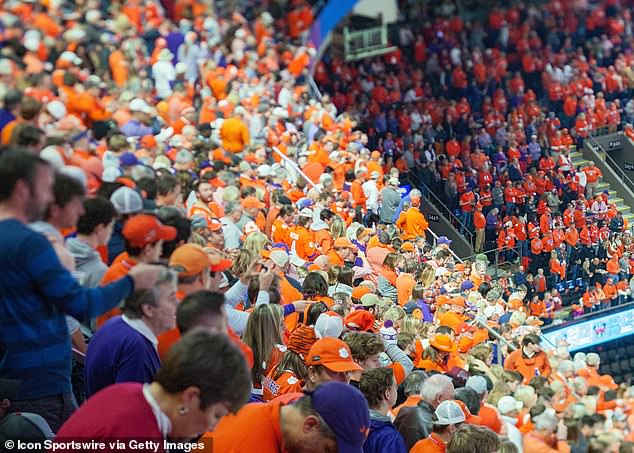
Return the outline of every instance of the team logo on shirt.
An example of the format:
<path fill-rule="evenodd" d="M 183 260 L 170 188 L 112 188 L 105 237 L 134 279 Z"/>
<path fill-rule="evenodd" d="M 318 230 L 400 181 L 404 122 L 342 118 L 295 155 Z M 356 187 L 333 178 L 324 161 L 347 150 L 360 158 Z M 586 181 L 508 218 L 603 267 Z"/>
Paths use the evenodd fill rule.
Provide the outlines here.
<path fill-rule="evenodd" d="M 299 382 L 299 380 L 294 376 L 292 376 L 288 378 L 287 382 L 289 385 L 293 385 Z"/>
<path fill-rule="evenodd" d="M 347 349 L 342 347 L 342 348 L 339 349 L 339 356 L 344 359 L 346 359 L 349 357 L 349 353 Z"/>

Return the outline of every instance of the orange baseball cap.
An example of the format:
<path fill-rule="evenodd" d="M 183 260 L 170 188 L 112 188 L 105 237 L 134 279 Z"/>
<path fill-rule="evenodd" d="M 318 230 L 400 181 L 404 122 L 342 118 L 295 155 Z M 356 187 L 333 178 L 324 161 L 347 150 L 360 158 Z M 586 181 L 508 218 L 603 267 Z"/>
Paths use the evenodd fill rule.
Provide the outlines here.
<path fill-rule="evenodd" d="M 408 252 L 415 252 L 416 250 L 414 246 L 411 242 L 404 242 L 401 246 L 401 250 Z"/>
<path fill-rule="evenodd" d="M 448 335 L 438 335 L 430 341 L 430 345 L 435 348 L 443 352 L 451 353 L 456 351 L 456 346 Z"/>
<path fill-rule="evenodd" d="M 450 300 L 450 302 L 452 305 L 456 305 L 462 307 L 466 307 L 466 299 L 463 297 L 461 295 Z"/>
<path fill-rule="evenodd" d="M 361 331 L 373 331 L 374 322 L 376 320 L 374 315 L 368 311 L 363 309 L 352 311 L 346 318 L 345 316 L 344 323 L 345 326 L 352 330 Z"/>
<path fill-rule="evenodd" d="M 261 209 L 265 208 L 265 204 L 259 201 L 256 197 L 252 196 L 245 198 L 242 202 L 242 207 L 246 209 L 253 208 Z"/>
<path fill-rule="evenodd" d="M 179 271 L 179 275 L 184 277 L 196 275 L 202 272 L 203 270 L 211 268 L 211 262 L 209 256 L 200 245 L 193 244 L 185 244 L 175 249 L 170 257 L 169 262 L 169 267 L 182 268 L 183 270 Z"/>
<path fill-rule="evenodd" d="M 354 299 L 360 300 L 365 294 L 368 294 L 372 292 L 368 287 L 364 285 L 361 285 L 354 288 L 353 288 L 351 296 Z"/>
<path fill-rule="evenodd" d="M 457 348 L 458 352 L 463 353 L 467 353 L 474 345 L 474 340 L 471 338 L 465 336 L 465 337 L 460 338 Z"/>
<path fill-rule="evenodd" d="M 207 226 L 208 230 L 213 232 L 218 231 L 222 229 L 222 224 L 220 220 L 216 218 L 208 217 L 207 220 Z"/>
<path fill-rule="evenodd" d="M 140 144 L 142 148 L 152 148 L 156 147 L 158 143 L 157 142 L 156 138 L 152 135 L 144 135 L 140 140 Z"/>
<path fill-rule="evenodd" d="M 460 400 L 454 400 L 454 402 L 458 404 L 463 412 L 465 416 L 465 423 L 475 425 L 480 425 L 482 424 L 482 420 L 480 416 L 472 415 L 470 411 L 464 402 Z"/>
<path fill-rule="evenodd" d="M 177 230 L 173 227 L 163 225 L 155 216 L 146 214 L 141 214 L 132 217 L 126 222 L 121 233 L 127 241 L 134 247 L 143 247 L 147 245 L 155 243 L 161 240 L 165 240 L 170 241 L 176 238 Z"/>
<path fill-rule="evenodd" d="M 364 371 L 359 365 L 353 361 L 352 354 L 349 347 L 344 341 L 330 337 L 326 337 L 316 341 L 311 347 L 305 361 L 307 366 L 312 366 L 321 365 L 334 372 L 341 372 Z"/>
<path fill-rule="evenodd" d="M 341 238 L 337 238 L 334 242 L 334 248 L 356 248 L 352 242 L 348 239 L 344 237 L 339 237 Z"/>
<path fill-rule="evenodd" d="M 232 266 L 233 263 L 230 259 L 222 258 L 218 255 L 210 254 L 209 258 L 211 265 L 210 270 L 213 272 L 220 272 L 224 271 L 228 269 Z"/>

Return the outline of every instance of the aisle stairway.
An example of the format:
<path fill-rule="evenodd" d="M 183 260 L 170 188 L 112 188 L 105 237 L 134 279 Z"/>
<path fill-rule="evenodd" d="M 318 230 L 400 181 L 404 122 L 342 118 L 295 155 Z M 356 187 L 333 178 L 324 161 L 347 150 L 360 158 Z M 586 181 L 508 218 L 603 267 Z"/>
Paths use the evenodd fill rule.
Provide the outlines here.
<path fill-rule="evenodd" d="M 625 204 L 623 198 L 619 197 L 618 191 L 613 189 L 610 184 L 605 182 L 602 177 L 597 187 L 600 192 L 608 189 L 608 198 L 611 203 L 615 203 L 618 209 L 623 215 L 623 216 L 627 221 L 630 226 L 634 225 L 634 213 L 631 212 L 631 207 Z M 589 161 L 590 160 L 585 158 L 582 152 L 578 151 L 573 144 L 573 149 L 570 154 L 571 161 L 575 167 L 588 165 Z"/>

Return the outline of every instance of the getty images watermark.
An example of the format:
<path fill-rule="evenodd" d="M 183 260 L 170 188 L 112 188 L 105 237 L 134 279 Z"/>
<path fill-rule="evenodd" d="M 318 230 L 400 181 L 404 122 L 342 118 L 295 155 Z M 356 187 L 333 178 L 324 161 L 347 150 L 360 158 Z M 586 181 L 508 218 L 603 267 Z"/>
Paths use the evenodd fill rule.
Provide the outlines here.
<path fill-rule="evenodd" d="M 86 452 L 113 452 L 118 451 L 151 452 L 155 453 L 164 452 L 182 452 L 186 453 L 195 452 L 211 452 L 210 439 L 201 440 L 197 442 L 177 442 L 164 439 L 131 439 L 91 440 L 87 439 L 75 440 L 60 439 L 39 441 L 30 441 L 17 439 L 15 440 L 6 440 L 3 446 L 5 451 L 19 451 L 32 452 L 36 451 L 59 452 L 67 452 L 71 451 Z"/>

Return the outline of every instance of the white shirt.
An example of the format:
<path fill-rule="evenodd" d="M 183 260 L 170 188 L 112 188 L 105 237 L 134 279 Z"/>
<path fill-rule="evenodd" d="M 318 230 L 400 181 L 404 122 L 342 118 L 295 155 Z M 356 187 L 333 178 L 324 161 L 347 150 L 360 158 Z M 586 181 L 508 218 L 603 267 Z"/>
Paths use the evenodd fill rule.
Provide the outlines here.
<path fill-rule="evenodd" d="M 515 426 L 517 422 L 517 418 L 501 415 L 502 422 L 504 423 L 509 440 L 518 448 L 518 452 L 521 453 L 523 452 L 523 444 L 522 435 L 518 428 Z"/>
<path fill-rule="evenodd" d="M 379 199 L 379 193 L 375 180 L 369 180 L 364 182 L 362 186 L 364 193 L 367 198 L 366 202 L 366 206 L 367 210 L 377 212 L 379 207 L 378 201 Z"/>
<path fill-rule="evenodd" d="M 170 85 L 170 82 L 175 80 L 176 76 L 175 66 L 169 61 L 157 61 L 152 67 L 152 71 L 158 96 L 162 98 L 168 98 L 172 93 L 172 89 Z"/>

